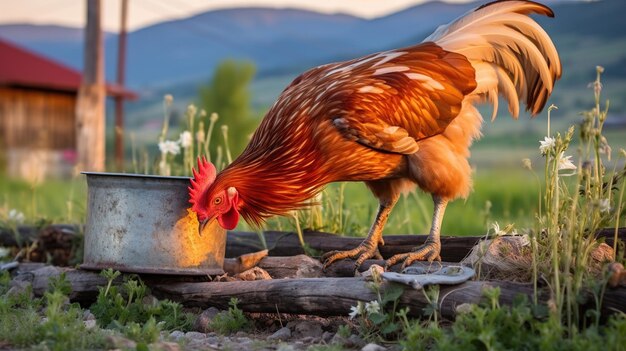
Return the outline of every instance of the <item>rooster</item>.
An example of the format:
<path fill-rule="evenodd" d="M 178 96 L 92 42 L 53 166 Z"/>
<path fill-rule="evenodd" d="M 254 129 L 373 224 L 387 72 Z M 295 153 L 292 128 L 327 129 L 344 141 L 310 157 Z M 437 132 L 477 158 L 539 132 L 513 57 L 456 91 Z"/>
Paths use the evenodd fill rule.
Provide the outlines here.
<path fill-rule="evenodd" d="M 432 195 L 434 210 L 430 232 L 426 242 L 409 253 L 395 255 L 386 261 L 387 267 L 402 262 L 403 267 L 417 260 L 440 260 L 440 229 L 447 203 L 459 197 L 466 198 L 471 190 L 471 169 L 468 161 L 471 142 L 480 137 L 483 118 L 474 105 L 485 102 L 493 104 L 492 120 L 496 117 L 499 95 L 503 97 L 513 118 L 518 118 L 521 100 L 533 116 L 542 110 L 561 72 L 559 56 L 549 36 L 529 15 L 538 14 L 553 17 L 553 12 L 546 6 L 530 1 L 497 1 L 479 7 L 447 25 L 440 27 L 420 44 L 373 54 L 353 60 L 323 65 L 309 70 L 298 77 L 286 88 L 264 118 L 243 153 L 219 174 L 210 162 L 199 160 L 190 188 L 190 202 L 202 226 L 215 219 L 227 230 L 235 229 L 241 215 L 251 225 L 261 225 L 266 218 L 305 207 L 310 199 L 330 182 L 363 181 L 379 202 L 379 208 L 368 234 L 362 243 L 352 250 L 330 252 L 321 257 L 325 267 L 340 259 L 354 258 L 356 270 L 367 258 L 382 258 L 377 247 L 384 244 L 382 232 L 388 217 L 401 194 L 417 187 Z"/>

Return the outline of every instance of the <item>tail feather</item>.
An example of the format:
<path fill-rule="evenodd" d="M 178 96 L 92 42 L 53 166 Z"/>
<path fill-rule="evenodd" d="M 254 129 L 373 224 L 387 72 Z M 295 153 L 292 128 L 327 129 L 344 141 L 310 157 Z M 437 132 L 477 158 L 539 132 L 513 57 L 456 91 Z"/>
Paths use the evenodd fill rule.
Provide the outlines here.
<path fill-rule="evenodd" d="M 527 111 L 535 115 L 543 109 L 556 81 L 561 75 L 561 66 L 559 57 L 555 47 L 547 33 L 528 15 L 539 14 L 554 17 L 553 11 L 546 6 L 530 1 L 510 0 L 512 1 L 499 1 L 481 6 L 449 24 L 439 28 L 424 41 L 433 41 L 446 50 L 462 54 L 471 62 L 476 71 L 477 88 L 474 92 L 480 99 L 492 102 L 494 106 L 493 120 L 497 111 L 497 95 L 501 95 L 507 100 L 510 112 L 515 119 L 519 116 L 519 100 L 525 101 Z"/>

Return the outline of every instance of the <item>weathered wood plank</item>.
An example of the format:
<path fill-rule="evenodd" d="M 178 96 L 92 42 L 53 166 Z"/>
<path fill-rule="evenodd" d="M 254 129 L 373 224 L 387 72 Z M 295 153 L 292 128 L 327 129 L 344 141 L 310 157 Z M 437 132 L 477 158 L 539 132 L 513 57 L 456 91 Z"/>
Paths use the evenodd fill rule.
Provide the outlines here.
<path fill-rule="evenodd" d="M 65 273 L 67 282 L 72 286 L 72 292 L 70 298 L 77 301 L 93 301 L 98 294 L 98 287 L 106 285 L 107 280 L 95 271 L 45 265 L 41 263 L 21 263 L 14 272 L 16 280 L 31 282 L 33 289 L 33 293 L 38 296 L 42 296 L 48 288 L 50 278 L 58 277 L 61 273 Z M 305 255 L 298 255 L 287 257 L 264 257 L 257 266 L 264 269 L 275 279 L 291 278 L 319 277 L 323 275 L 321 263 Z M 159 283 L 201 282 L 210 280 L 205 276 L 185 276 L 140 274 L 138 275 L 146 284 Z M 225 269 L 231 276 L 239 272 L 237 259 L 226 259 Z M 117 278 L 116 283 L 122 282 L 122 278 Z M 229 267 L 236 271 L 228 271 Z"/>
<path fill-rule="evenodd" d="M 350 307 L 355 305 L 360 301 L 368 302 L 377 299 L 376 293 L 370 289 L 369 283 L 362 278 L 309 278 L 305 279 L 288 279 L 235 282 L 220 282 L 159 284 L 152 286 L 152 290 L 158 297 L 171 299 L 189 306 L 227 308 L 231 297 L 238 298 L 238 307 L 247 312 L 275 313 L 278 309 L 281 313 L 308 314 L 324 316 L 335 315 L 347 315 L 350 311 Z M 511 305 L 516 297 L 521 294 L 532 300 L 533 285 L 499 281 L 471 281 L 455 286 L 440 286 L 438 305 L 443 318 L 453 319 L 456 315 L 456 307 L 463 303 L 477 304 L 483 300 L 483 290 L 488 287 L 497 287 L 501 290 L 499 301 L 502 306 Z M 422 314 L 423 309 L 429 305 L 423 292 L 406 287 L 400 301 L 400 307 L 409 307 L 409 315 L 418 316 Z M 605 300 L 602 311 L 607 315 L 626 311 L 626 289 L 609 289 L 605 295 Z M 385 281 L 381 287 L 381 291 L 387 289 L 391 283 Z M 541 298 L 541 303 L 546 303 L 548 297 L 544 294 Z"/>
<path fill-rule="evenodd" d="M 335 250 L 347 250 L 355 247 L 364 239 L 352 237 L 345 237 L 333 234 L 320 232 L 304 232 L 304 239 L 309 247 L 320 252 L 325 252 Z M 291 256 L 304 253 L 296 233 L 290 232 L 282 232 L 268 231 L 264 232 L 265 240 L 268 246 L 270 256 Z M 265 249 L 257 233 L 230 231 L 227 238 L 226 257 L 235 257 Z M 459 262 L 466 256 L 474 245 L 484 237 L 480 236 L 460 237 L 442 236 L 442 261 Z M 395 254 L 407 252 L 426 241 L 426 235 L 384 235 L 385 245 L 379 249 L 384 257 L 389 257 Z M 63 233 L 69 237 L 79 235 L 80 227 L 69 225 L 53 225 L 39 230 L 31 226 L 18 226 L 19 236 L 22 243 L 31 243 L 43 233 L 53 231 Z M 16 236 L 11 232 L 0 228 L 0 246 L 17 246 Z M 608 228 L 600 231 L 597 236 L 604 239 L 608 245 L 612 246 L 614 239 L 614 229 Z M 618 239 L 626 242 L 626 227 L 618 229 Z"/>
<path fill-rule="evenodd" d="M 320 232 L 304 232 L 304 241 L 310 248 L 322 252 L 351 249 L 359 245 L 364 238 L 346 237 Z M 304 253 L 296 233 L 268 231 L 264 233 L 270 256 L 287 256 Z M 464 237 L 442 236 L 442 246 L 441 257 L 443 261 L 458 262 L 465 258 L 475 244 L 485 236 L 472 236 Z M 228 232 L 226 252 L 227 257 L 233 257 L 260 250 L 264 248 L 257 233 L 241 232 Z M 386 258 L 399 253 L 409 252 L 416 246 L 423 244 L 428 236 L 425 235 L 384 235 L 385 245 L 380 248 L 381 255 Z M 614 229 L 609 228 L 601 230 L 598 234 L 598 238 L 604 238 L 607 244 L 612 246 L 614 239 Z M 626 242 L 626 227 L 618 229 L 618 239 Z"/>
<path fill-rule="evenodd" d="M 170 277 L 150 275 L 141 275 L 141 279 L 150 287 L 155 296 L 174 300 L 189 306 L 227 308 L 231 297 L 239 298 L 239 307 L 246 312 L 258 312 L 275 313 L 277 309 L 282 313 L 309 314 L 324 316 L 331 315 L 348 315 L 351 306 L 356 305 L 358 301 L 371 301 L 376 299 L 376 295 L 363 278 L 313 278 L 223 282 L 213 282 L 201 281 L 204 277 Z M 519 294 L 532 298 L 533 285 L 500 281 L 470 281 L 456 286 L 441 286 L 438 303 L 442 316 L 446 318 L 454 318 L 457 306 L 463 303 L 480 303 L 485 287 L 500 287 L 500 305 L 511 305 L 515 297 Z M 63 271 L 72 288 L 70 300 L 87 304 L 93 302 L 97 295 L 99 286 L 103 286 L 108 282 L 96 272 L 49 266 L 33 270 L 25 269 L 14 279 L 31 282 L 34 295 L 41 296 L 47 290 L 50 278 L 59 276 Z M 626 288 L 616 288 L 606 290 L 603 300 L 602 313 L 607 316 L 619 312 L 626 312 Z M 409 307 L 411 316 L 419 316 L 428 303 L 422 292 L 406 287 L 404 295 L 400 299 L 400 307 Z M 544 293 L 540 297 L 540 303 L 546 303 L 548 296 Z M 382 286 L 383 292 L 391 283 L 386 282 Z M 114 284 L 120 284 L 124 279 L 120 276 Z M 271 256 L 264 259 L 271 262 Z"/>

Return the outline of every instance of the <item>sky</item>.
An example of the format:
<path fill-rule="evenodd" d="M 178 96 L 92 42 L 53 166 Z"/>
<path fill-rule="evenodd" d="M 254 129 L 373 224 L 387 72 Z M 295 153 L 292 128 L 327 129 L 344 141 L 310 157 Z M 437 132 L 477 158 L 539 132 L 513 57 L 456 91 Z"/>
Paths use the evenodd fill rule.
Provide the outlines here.
<path fill-rule="evenodd" d="M 187 17 L 194 14 L 214 9 L 234 7 L 270 7 L 283 8 L 287 7 L 307 9 L 327 13 L 342 12 L 365 18 L 377 17 L 388 14 L 429 0 L 129 0 L 128 26 L 131 31 L 136 29 L 167 20 Z M 83 26 L 85 15 L 85 0 L 0 0 L 0 24 L 17 23 L 52 24 L 77 27 Z M 102 0 L 103 12 L 103 28 L 108 31 L 117 31 L 119 27 L 120 0 Z M 466 2 L 469 0 L 445 0 L 449 2 Z"/>

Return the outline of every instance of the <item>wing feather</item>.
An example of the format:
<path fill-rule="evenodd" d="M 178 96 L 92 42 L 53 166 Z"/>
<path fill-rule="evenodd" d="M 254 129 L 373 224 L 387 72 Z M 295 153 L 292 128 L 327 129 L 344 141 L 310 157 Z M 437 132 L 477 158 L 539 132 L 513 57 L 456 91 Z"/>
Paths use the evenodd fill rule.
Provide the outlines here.
<path fill-rule="evenodd" d="M 364 145 L 383 151 L 404 154 L 413 154 L 419 149 L 417 141 L 441 133 L 460 112 L 463 98 L 475 89 L 474 70 L 467 59 L 461 55 L 445 51 L 433 43 L 426 43 L 381 54 L 380 63 L 368 57 L 363 58 L 375 66 L 363 66 L 359 72 L 351 71 L 351 83 L 357 86 L 345 86 L 342 94 L 334 95 L 343 99 L 342 113 L 332 117 L 333 124 L 343 135 Z M 359 66 L 354 62 L 347 62 L 346 66 Z M 342 72 L 340 68 L 333 68 L 338 73 Z"/>

